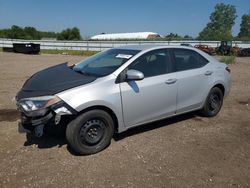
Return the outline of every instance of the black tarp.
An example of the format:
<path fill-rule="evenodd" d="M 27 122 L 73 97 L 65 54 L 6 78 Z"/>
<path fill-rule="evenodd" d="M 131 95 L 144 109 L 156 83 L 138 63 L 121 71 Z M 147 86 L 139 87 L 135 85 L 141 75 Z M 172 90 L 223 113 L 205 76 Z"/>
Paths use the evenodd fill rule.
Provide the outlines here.
<path fill-rule="evenodd" d="M 36 73 L 27 80 L 24 84 L 22 88 L 18 93 L 16 97 L 17 101 L 23 98 L 35 97 L 49 95 L 53 95 L 57 93 L 61 92 L 65 90 L 79 86 L 90 83 L 97 79 L 97 77 L 93 76 L 86 75 L 76 72 L 70 67 L 66 64 L 68 63 L 63 63 L 43 70 Z"/>

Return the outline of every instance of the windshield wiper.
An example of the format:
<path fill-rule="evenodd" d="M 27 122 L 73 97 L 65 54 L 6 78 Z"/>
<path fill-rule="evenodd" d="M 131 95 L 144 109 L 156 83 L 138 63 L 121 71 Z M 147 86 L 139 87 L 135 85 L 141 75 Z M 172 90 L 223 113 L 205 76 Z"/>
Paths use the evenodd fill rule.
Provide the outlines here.
<path fill-rule="evenodd" d="M 78 73 L 81 73 L 82 75 L 82 71 L 79 69 L 75 69 L 73 68 L 74 71 Z"/>
<path fill-rule="evenodd" d="M 82 74 L 87 76 L 91 76 L 100 77 L 100 75 L 94 73 L 83 71 L 78 69 L 74 69 L 74 71 L 75 71 Z"/>
<path fill-rule="evenodd" d="M 90 76 L 95 75 L 89 72 L 81 71 L 81 73 L 85 75 Z"/>

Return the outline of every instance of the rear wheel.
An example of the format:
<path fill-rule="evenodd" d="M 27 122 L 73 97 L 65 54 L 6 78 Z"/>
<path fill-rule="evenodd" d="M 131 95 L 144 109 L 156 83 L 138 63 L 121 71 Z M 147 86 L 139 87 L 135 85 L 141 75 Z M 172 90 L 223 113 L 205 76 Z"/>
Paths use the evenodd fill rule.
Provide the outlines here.
<path fill-rule="evenodd" d="M 66 137 L 68 141 L 71 148 L 76 152 L 80 154 L 86 154 L 84 155 L 92 154 L 96 153 L 106 148 L 110 143 L 113 136 L 114 130 L 114 123 L 111 117 L 107 112 L 100 110 L 92 110 L 80 115 L 75 119 L 68 124 L 66 131 Z"/>
<path fill-rule="evenodd" d="M 211 117 L 216 116 L 219 112 L 222 106 L 223 102 L 223 95 L 222 90 L 217 87 L 215 87 L 211 89 L 207 97 L 206 101 L 202 110 L 201 109 L 201 114 L 207 117 Z"/>

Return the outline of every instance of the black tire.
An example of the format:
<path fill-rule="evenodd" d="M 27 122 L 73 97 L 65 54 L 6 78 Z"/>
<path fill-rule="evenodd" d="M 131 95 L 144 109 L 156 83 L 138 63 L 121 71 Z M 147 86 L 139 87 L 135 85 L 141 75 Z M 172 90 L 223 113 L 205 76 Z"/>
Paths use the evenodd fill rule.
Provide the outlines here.
<path fill-rule="evenodd" d="M 222 106 L 223 102 L 223 94 L 220 88 L 216 87 L 215 87 L 211 89 L 206 99 L 204 106 L 201 111 L 201 114 L 204 116 L 208 117 L 212 117 L 216 116 L 219 112 Z"/>
<path fill-rule="evenodd" d="M 114 124 L 113 120 L 110 115 L 106 112 L 102 110 L 92 110 L 84 113 L 80 115 L 69 123 L 66 130 L 66 137 L 70 147 L 77 153 L 80 154 L 87 155 L 96 153 L 101 151 L 107 147 L 110 143 L 113 136 L 114 130 Z"/>

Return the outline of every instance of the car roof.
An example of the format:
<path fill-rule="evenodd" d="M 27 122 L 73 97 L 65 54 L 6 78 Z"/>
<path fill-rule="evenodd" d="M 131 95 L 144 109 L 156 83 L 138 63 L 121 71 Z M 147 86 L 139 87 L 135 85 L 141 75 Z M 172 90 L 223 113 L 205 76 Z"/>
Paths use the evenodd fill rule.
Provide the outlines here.
<path fill-rule="evenodd" d="M 116 49 L 122 49 L 137 50 L 143 51 L 156 49 L 161 48 L 176 48 L 189 49 L 193 49 L 195 48 L 186 46 L 172 45 L 153 45 L 143 44 L 141 45 L 128 45 L 124 46 L 116 47 Z"/>
<path fill-rule="evenodd" d="M 114 49 L 121 49 L 136 50 L 140 50 L 142 54 L 148 51 L 159 49 L 166 48 L 172 48 L 177 49 L 175 48 L 182 49 L 187 49 L 192 50 L 197 52 L 204 57 L 210 61 L 218 61 L 213 57 L 211 56 L 197 48 L 187 46 L 173 45 L 164 45 L 158 44 L 156 45 L 142 44 L 140 45 L 129 45 L 117 47 Z"/>

